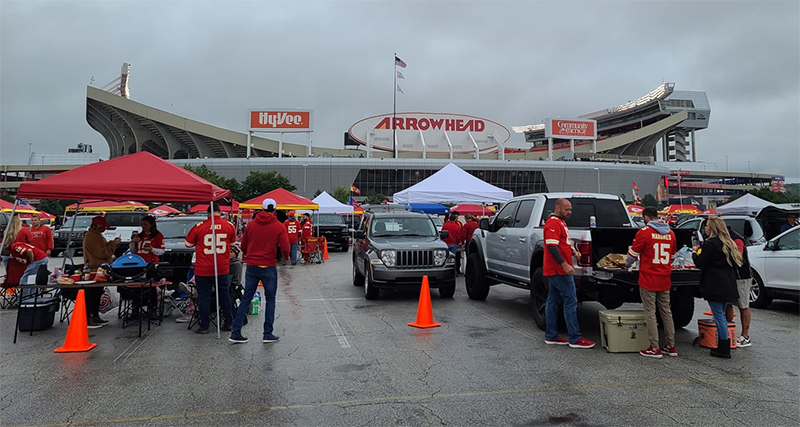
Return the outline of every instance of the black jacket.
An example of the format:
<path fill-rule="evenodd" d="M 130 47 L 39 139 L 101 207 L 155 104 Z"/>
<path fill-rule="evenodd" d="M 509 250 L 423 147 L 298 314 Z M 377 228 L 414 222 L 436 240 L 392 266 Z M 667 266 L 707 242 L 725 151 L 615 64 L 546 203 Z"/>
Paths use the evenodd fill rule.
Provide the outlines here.
<path fill-rule="evenodd" d="M 725 254 L 723 250 L 723 244 L 719 238 L 715 237 L 704 242 L 700 254 L 694 254 L 693 259 L 696 266 L 702 270 L 699 284 L 701 296 L 708 301 L 719 302 L 735 302 L 738 298 L 738 294 L 736 282 L 736 268 L 729 265 Z"/>

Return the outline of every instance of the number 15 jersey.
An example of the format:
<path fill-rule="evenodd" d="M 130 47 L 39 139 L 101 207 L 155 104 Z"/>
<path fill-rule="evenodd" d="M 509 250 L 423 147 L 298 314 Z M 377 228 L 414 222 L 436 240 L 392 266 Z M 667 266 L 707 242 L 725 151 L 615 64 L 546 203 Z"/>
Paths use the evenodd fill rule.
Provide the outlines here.
<path fill-rule="evenodd" d="M 666 291 L 671 289 L 672 255 L 677 251 L 675 237 L 671 230 L 666 234 L 661 234 L 653 228 L 648 226 L 638 230 L 628 254 L 632 257 L 640 259 L 639 266 L 639 277 L 638 284 L 645 289 L 652 291 Z"/>
<path fill-rule="evenodd" d="M 185 243 L 187 247 L 195 247 L 196 260 L 195 265 L 195 276 L 214 277 L 214 255 L 217 259 L 218 275 L 225 275 L 229 273 L 230 254 L 231 246 L 236 240 L 236 232 L 234 227 L 229 221 L 215 215 L 214 224 L 216 233 L 212 234 L 211 218 L 197 224 L 186 235 Z"/>

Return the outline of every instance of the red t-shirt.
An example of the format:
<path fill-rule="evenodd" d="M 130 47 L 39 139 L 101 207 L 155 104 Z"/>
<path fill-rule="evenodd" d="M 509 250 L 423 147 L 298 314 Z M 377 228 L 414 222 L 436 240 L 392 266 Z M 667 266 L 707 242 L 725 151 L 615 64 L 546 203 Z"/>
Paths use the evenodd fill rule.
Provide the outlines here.
<path fill-rule="evenodd" d="M 29 264 L 27 257 L 28 253 L 32 252 L 34 256 L 33 262 L 38 261 L 43 259 L 47 257 L 45 252 L 30 244 L 26 243 L 17 242 L 11 245 L 11 257 L 17 262 L 21 264 Z"/>
<path fill-rule="evenodd" d="M 287 220 L 283 223 L 287 231 L 290 244 L 294 244 L 298 242 L 300 229 L 301 226 L 299 221 L 295 220 Z"/>
<path fill-rule="evenodd" d="M 551 215 L 546 221 L 544 228 L 545 250 L 543 266 L 543 274 L 547 277 L 558 275 L 565 275 L 567 274 L 563 268 L 553 257 L 549 252 L 548 246 L 556 246 L 564 261 L 571 263 L 573 254 L 572 249 L 572 242 L 569 236 L 569 231 L 566 222 L 556 215 Z"/>
<path fill-rule="evenodd" d="M 445 238 L 444 241 L 447 245 L 458 245 L 461 241 L 461 229 L 456 222 L 447 220 L 442 227 L 442 231 L 448 231 L 448 237 Z"/>
<path fill-rule="evenodd" d="M 185 239 L 187 247 L 195 247 L 196 260 L 195 263 L 195 275 L 206 277 L 214 277 L 214 254 L 216 253 L 218 275 L 224 275 L 229 273 L 230 251 L 230 245 L 234 243 L 236 238 L 236 230 L 232 224 L 216 215 L 214 219 L 216 231 L 216 244 L 214 244 L 214 235 L 211 228 L 211 218 L 199 223 L 190 230 Z"/>
<path fill-rule="evenodd" d="M 305 240 L 306 239 L 313 237 L 313 225 L 311 220 L 307 220 L 303 223 L 302 228 L 302 233 L 301 238 Z"/>
<path fill-rule="evenodd" d="M 33 243 L 33 239 L 29 228 L 27 227 L 22 227 L 19 232 L 16 238 L 15 242 L 18 242 L 31 244 Z"/>
<path fill-rule="evenodd" d="M 668 234 L 661 234 L 650 226 L 638 230 L 628 254 L 632 257 L 640 259 L 639 266 L 639 286 L 651 291 L 666 291 L 671 289 L 672 255 L 678 250 L 674 234 L 671 230 Z"/>
<path fill-rule="evenodd" d="M 32 227 L 29 229 L 32 241 L 30 243 L 34 246 L 43 251 L 52 250 L 54 246 L 53 236 L 51 228 L 45 225 L 41 225 L 40 227 L 36 228 Z"/>
<path fill-rule="evenodd" d="M 159 263 L 159 256 L 155 255 L 152 251 L 145 250 L 144 247 L 149 243 L 152 249 L 164 249 L 165 247 L 163 235 L 159 232 L 155 236 L 151 236 L 150 233 L 139 233 L 140 242 L 134 243 L 134 253 L 142 258 L 149 263 Z M 213 263 L 212 268 L 213 270 Z"/>
<path fill-rule="evenodd" d="M 470 220 L 463 226 L 462 231 L 463 231 L 462 240 L 467 243 L 469 242 L 475 230 L 479 227 L 479 223 L 474 220 Z"/>

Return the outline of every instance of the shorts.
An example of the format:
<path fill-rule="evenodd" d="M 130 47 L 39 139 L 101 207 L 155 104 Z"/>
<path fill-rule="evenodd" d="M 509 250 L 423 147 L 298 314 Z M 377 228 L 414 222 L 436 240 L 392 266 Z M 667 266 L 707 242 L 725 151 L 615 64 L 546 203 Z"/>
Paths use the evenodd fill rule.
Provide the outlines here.
<path fill-rule="evenodd" d="M 738 295 L 740 295 L 734 304 L 740 309 L 749 309 L 749 304 L 750 290 L 752 282 L 752 279 L 748 278 L 748 279 L 736 279 Z"/>

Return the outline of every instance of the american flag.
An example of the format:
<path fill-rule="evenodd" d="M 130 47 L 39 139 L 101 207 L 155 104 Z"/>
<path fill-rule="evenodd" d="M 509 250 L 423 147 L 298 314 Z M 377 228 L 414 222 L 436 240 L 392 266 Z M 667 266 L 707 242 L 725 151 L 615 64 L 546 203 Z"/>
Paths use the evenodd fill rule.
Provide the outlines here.
<path fill-rule="evenodd" d="M 397 87 L 397 91 L 403 94 L 404 94 L 404 93 L 400 86 L 398 84 Z"/>
<path fill-rule="evenodd" d="M 396 66 L 398 66 L 402 68 L 406 68 L 407 66 L 407 64 L 402 60 L 399 57 L 395 56 L 395 62 Z"/>
<path fill-rule="evenodd" d="M 696 206 L 700 206 L 700 203 L 696 200 L 692 199 L 691 202 L 692 205 Z"/>

